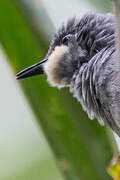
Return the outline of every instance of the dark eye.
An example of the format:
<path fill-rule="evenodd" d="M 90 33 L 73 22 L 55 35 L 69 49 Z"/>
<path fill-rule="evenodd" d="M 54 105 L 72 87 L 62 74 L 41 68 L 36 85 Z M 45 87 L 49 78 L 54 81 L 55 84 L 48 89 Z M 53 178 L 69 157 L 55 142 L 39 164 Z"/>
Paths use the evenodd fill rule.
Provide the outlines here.
<path fill-rule="evenodd" d="M 64 36 L 62 40 L 63 44 L 67 44 L 68 41 L 71 37 L 71 35 L 66 35 L 65 38 Z"/>

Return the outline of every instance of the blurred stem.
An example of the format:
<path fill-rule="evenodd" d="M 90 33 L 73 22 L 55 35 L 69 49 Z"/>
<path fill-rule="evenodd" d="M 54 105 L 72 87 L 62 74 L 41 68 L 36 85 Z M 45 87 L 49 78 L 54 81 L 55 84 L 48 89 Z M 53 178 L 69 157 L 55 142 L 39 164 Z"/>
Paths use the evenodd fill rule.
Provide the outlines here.
<path fill-rule="evenodd" d="M 92 2 L 90 3 L 94 5 L 92 6 L 95 6 L 99 12 L 104 13 L 110 12 L 112 8 L 111 7 L 111 1 L 109 0 L 91 0 L 93 1 L 89 0 L 88 1 Z"/>
<path fill-rule="evenodd" d="M 112 154 L 109 139 L 106 132 L 104 128 L 99 125 L 97 121 L 90 121 L 78 102 L 74 99 L 68 91 L 68 89 L 64 89 L 60 91 L 54 88 L 49 87 L 49 86 L 45 81 L 45 77 L 38 77 L 40 76 L 20 81 L 21 85 L 35 115 L 38 122 L 42 127 L 42 128 L 50 146 L 56 158 L 57 163 L 59 166 L 66 180 L 109 180 L 111 179 L 106 172 L 106 168 L 111 158 Z M 6 0 L 4 1 L 0 1 L 0 41 L 7 55 L 8 55 L 11 66 L 16 72 L 29 65 L 33 64 L 33 57 L 39 57 L 42 59 L 47 51 L 48 43 L 44 40 L 45 32 L 40 32 L 39 37 L 39 41 L 35 39 L 39 36 L 36 35 L 35 30 L 33 33 L 33 26 L 29 26 L 30 24 L 31 18 L 24 18 L 24 15 L 27 16 L 27 9 L 26 14 L 21 11 L 21 4 L 19 7 L 19 1 L 15 0 Z M 45 25 L 41 22 L 41 26 Z"/>
<path fill-rule="evenodd" d="M 113 0 L 114 10 L 116 17 L 116 23 L 117 21 L 116 26 L 116 45 L 118 50 L 118 54 L 119 64 L 120 66 L 120 0 Z"/>
<path fill-rule="evenodd" d="M 120 68 L 120 0 L 113 0 L 113 8 L 116 18 L 116 46 L 118 55 L 116 59 L 118 65 Z M 118 152 L 120 149 L 120 138 L 116 136 L 115 135 L 115 139 L 118 147 Z M 118 76 L 118 80 L 120 83 L 120 70 Z"/>

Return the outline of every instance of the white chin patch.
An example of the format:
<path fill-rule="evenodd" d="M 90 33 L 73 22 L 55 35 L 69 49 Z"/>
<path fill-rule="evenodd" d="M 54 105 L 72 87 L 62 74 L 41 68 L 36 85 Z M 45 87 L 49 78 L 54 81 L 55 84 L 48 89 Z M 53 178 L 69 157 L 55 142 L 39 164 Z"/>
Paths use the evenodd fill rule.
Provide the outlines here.
<path fill-rule="evenodd" d="M 58 64 L 59 62 L 66 53 L 68 53 L 69 49 L 67 46 L 63 45 L 60 46 L 56 46 L 55 49 L 50 56 L 48 60 L 45 64 L 44 66 L 44 70 L 48 77 L 48 82 L 53 86 L 55 86 L 59 88 L 64 87 L 64 83 L 63 85 L 61 79 L 56 78 L 56 66 L 58 70 Z"/>

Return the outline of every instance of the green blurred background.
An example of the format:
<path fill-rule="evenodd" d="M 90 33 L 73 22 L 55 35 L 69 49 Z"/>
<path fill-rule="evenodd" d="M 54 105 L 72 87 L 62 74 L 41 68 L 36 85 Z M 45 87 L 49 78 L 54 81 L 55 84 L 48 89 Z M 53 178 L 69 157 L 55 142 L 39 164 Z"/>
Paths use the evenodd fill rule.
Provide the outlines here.
<path fill-rule="evenodd" d="M 59 143 L 55 143 L 52 138 L 51 131 L 48 132 L 50 126 L 49 124 L 53 122 L 53 117 L 52 113 L 56 113 L 55 118 L 54 126 L 59 130 L 61 124 L 57 123 L 57 119 L 66 119 L 67 115 L 62 117 L 62 107 L 60 111 L 61 101 L 58 107 L 54 104 L 61 98 L 60 93 L 63 95 L 62 98 L 66 97 L 65 104 L 66 102 L 66 114 L 70 114 L 73 120 L 78 118 L 69 110 L 71 101 L 67 100 L 72 97 L 67 90 L 59 92 L 56 89 L 48 88 L 45 78 L 40 79 L 37 76 L 36 87 L 42 86 L 41 91 L 38 91 L 42 101 L 40 108 L 42 108 L 42 103 L 44 104 L 45 109 L 40 110 L 46 112 L 41 118 L 50 120 L 47 128 L 45 122 L 41 121 L 42 128 L 45 132 L 44 134 L 40 126 L 39 121 L 36 121 L 37 111 L 37 106 L 34 102 L 30 105 L 35 107 L 32 112 L 29 104 L 26 100 L 25 96 L 29 91 L 29 95 L 33 101 L 35 97 L 31 95 L 33 94 L 31 85 L 35 79 L 23 81 L 24 94 L 15 78 L 15 72 L 22 69 L 26 66 L 41 60 L 47 51 L 51 37 L 57 28 L 70 17 L 74 15 L 81 17 L 84 13 L 89 11 L 96 12 L 107 12 L 111 11 L 111 6 L 109 1 L 89 0 L 83 1 L 85 0 L 33 0 L 13 1 L 5 0 L 4 2 L 0 1 L 0 24 L 0 39 L 1 43 L 0 50 L 0 74 L 1 72 L 0 81 L 1 82 L 0 89 L 0 180 L 63 180 L 64 178 L 58 167 L 62 164 L 64 171 L 67 167 L 66 161 L 62 160 L 60 164 L 57 162 L 53 152 L 58 156 L 60 148 Z M 86 121 L 83 131 L 83 133 L 81 128 L 80 136 L 83 141 L 81 144 L 87 142 L 86 148 L 87 150 L 92 152 L 92 160 L 88 159 L 89 162 L 87 167 L 86 164 L 88 155 L 86 153 L 86 159 L 77 156 L 76 159 L 82 159 L 83 164 L 82 164 L 78 162 L 78 166 L 81 166 L 83 173 L 81 177 L 86 177 L 86 179 L 77 177 L 76 178 L 74 173 L 70 176 L 67 175 L 68 179 L 76 179 L 87 180 L 87 175 L 85 176 L 85 173 L 91 177 L 88 179 L 103 180 L 112 179 L 106 174 L 104 174 L 104 179 L 102 177 L 102 171 L 99 166 L 105 165 L 104 170 L 112 156 L 112 150 L 109 142 L 109 138 L 104 128 L 99 126 L 97 122 L 90 121 L 91 125 L 90 129 L 96 133 L 100 131 L 100 135 L 95 139 L 90 138 L 87 134 L 88 129 Z M 33 39 L 41 50 L 40 53 L 37 53 L 38 50 L 34 50 L 34 44 L 32 48 L 34 51 L 31 58 L 29 49 L 21 48 L 22 45 L 20 39 L 27 32 L 26 28 L 20 35 L 18 39 L 16 39 L 16 47 L 22 50 L 17 52 L 12 43 L 11 44 L 12 35 L 17 34 L 17 30 L 14 19 L 9 19 L 10 15 L 13 16 L 9 12 L 14 12 L 9 4 L 15 4 L 16 12 L 20 9 L 21 15 L 24 19 L 30 30 L 33 35 Z M 81 111 L 81 119 L 87 119 L 86 114 L 81 109 L 81 108 L 74 98 L 73 103 L 75 106 L 74 110 Z M 42 99 L 42 93 L 48 94 L 50 106 L 45 104 L 44 99 Z M 24 61 L 19 62 L 16 60 L 23 57 L 20 54 L 23 49 Z M 62 127 L 67 132 L 67 126 L 63 122 Z M 58 134 L 56 130 L 56 138 L 55 141 L 59 140 Z M 64 133 L 62 138 L 67 140 L 66 134 Z M 54 94 L 60 96 L 60 98 L 55 99 Z M 53 151 L 49 148 L 58 144 L 57 147 L 53 147 Z M 13 72 L 10 67 L 10 63 L 15 71 Z M 98 157 L 100 152 L 103 153 L 102 157 Z M 92 178 L 94 173 L 93 174 L 95 168 L 95 178 Z M 36 99 L 39 105 L 40 98 Z M 29 41 L 26 36 L 25 43 Z M 94 160 L 94 155 L 99 159 Z M 105 136 L 105 142 L 101 141 Z M 98 163 L 98 171 L 95 164 Z M 68 159 L 70 160 L 70 156 L 68 152 Z M 82 169 L 84 163 L 86 168 Z M 74 137 L 70 140 L 74 142 Z M 105 162 L 100 160 L 105 158 Z M 89 167 L 94 170 L 89 171 Z M 89 144 L 90 142 L 91 149 L 89 149 Z M 4 23 L 8 22 L 9 26 Z M 99 145 L 99 138 L 100 140 L 101 145 Z M 12 11 L 8 11 L 10 7 Z M 72 161 L 74 165 L 74 157 Z M 65 155 L 66 152 L 61 152 Z M 11 37 L 9 34 L 11 30 Z M 98 143 L 96 142 L 98 137 Z M 49 139 L 48 143 L 46 139 Z M 68 131 L 68 136 L 70 136 Z M 74 152 L 75 156 L 76 150 Z M 30 41 L 31 45 L 32 41 Z"/>

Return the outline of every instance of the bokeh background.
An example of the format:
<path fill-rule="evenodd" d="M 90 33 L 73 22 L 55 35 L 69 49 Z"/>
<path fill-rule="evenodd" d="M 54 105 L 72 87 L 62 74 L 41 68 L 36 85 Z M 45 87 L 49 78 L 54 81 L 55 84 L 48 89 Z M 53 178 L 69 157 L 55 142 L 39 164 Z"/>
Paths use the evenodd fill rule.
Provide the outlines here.
<path fill-rule="evenodd" d="M 11 56 L 10 52 L 6 49 L 8 43 L 7 39 L 1 38 L 5 36 L 1 34 L 0 57 L 0 180 L 40 180 L 62 180 L 64 179 L 63 175 L 59 169 L 56 160 L 42 129 L 40 125 L 36 119 L 35 112 L 32 111 L 27 100 L 26 101 L 25 95 L 28 91 L 22 91 L 18 81 L 16 81 L 15 76 L 15 72 L 25 67 L 25 65 L 31 65 L 31 62 L 35 63 L 42 59 L 46 52 L 51 38 L 62 22 L 66 22 L 68 18 L 74 15 L 81 17 L 84 13 L 88 12 L 101 12 L 103 13 L 110 12 L 112 8 L 109 0 L 102 1 L 96 0 L 52 0 L 25 0 L 17 2 L 11 0 L 11 4 L 16 2 L 16 9 L 19 7 L 25 20 L 31 28 L 32 33 L 37 35 L 35 36 L 39 38 L 34 39 L 37 43 L 46 42 L 39 46 L 42 47 L 40 56 L 36 55 L 38 53 L 32 53 L 36 56 L 29 57 L 30 61 L 26 57 L 26 61 L 17 64 L 13 53 L 14 69 L 14 73 L 11 68 L 10 64 L 12 64 L 9 59 Z M 50 124 L 52 122 L 52 118 L 50 113 L 48 109 L 49 105 L 42 111 L 45 111 Z M 0 13 L 0 17 L 1 29 L 0 33 L 2 34 L 4 30 L 4 26 L 1 22 L 5 22 L 4 18 L 2 13 Z M 30 90 L 29 95 L 33 93 L 31 85 L 29 84 L 35 80 L 33 78 L 27 85 Z M 45 91 L 50 96 L 52 96 L 52 88 Z M 9 18 L 9 10 L 1 9 L 1 12 L 4 11 Z M 5 5 L 0 2 L 1 6 L 0 7 L 4 6 L 4 7 L 9 9 L 7 1 Z M 37 82 L 41 83 L 43 85 L 43 81 L 47 80 L 44 78 L 40 81 L 37 76 Z M 9 27 L 14 25 L 12 24 L 13 19 L 9 19 Z M 52 105 L 55 103 L 56 99 L 51 97 Z M 57 111 L 57 108 L 52 107 L 52 112 Z M 97 147 L 99 152 L 99 142 L 93 149 Z M 58 111 L 58 117 L 62 113 L 59 109 Z M 108 157 L 111 157 L 112 151 L 111 149 Z M 105 179 L 111 179 L 106 174 Z M 98 179 L 96 174 L 95 180 L 100 179 L 100 174 Z M 13 35 L 16 31 L 14 26 L 13 30 Z M 44 86 L 41 92 L 38 93 L 43 93 L 44 91 Z M 19 39 L 17 39 L 17 45 L 19 45 Z M 103 127 L 101 131 L 104 135 L 104 133 Z M 27 22 L 27 18 L 32 20 Z M 39 103 L 40 99 L 35 100 Z M 94 139 L 91 143 L 95 144 Z M 8 45 L 12 47 L 13 43 Z M 53 90 L 57 93 L 59 93 L 57 90 Z M 17 68 L 14 64 L 19 65 Z M 30 54 L 29 50 L 26 54 Z M 85 115 L 83 111 L 83 119 Z M 99 126 L 96 122 L 95 126 Z M 58 123 L 57 127 L 59 130 L 59 125 Z M 45 99 L 42 99 L 43 104 Z M 105 149 L 108 149 L 107 144 Z M 26 80 L 22 83 L 25 84 Z M 26 33 L 24 30 L 22 33 Z M 103 136 L 101 132 L 101 138 Z M 79 178 L 73 178 L 77 180 Z M 12 30 L 10 28 L 8 31 Z M 37 105 L 35 108 L 37 109 Z M 40 83 L 38 88 L 39 89 Z M 15 52 L 16 55 L 16 49 Z M 89 142 L 89 136 L 88 139 Z"/>

